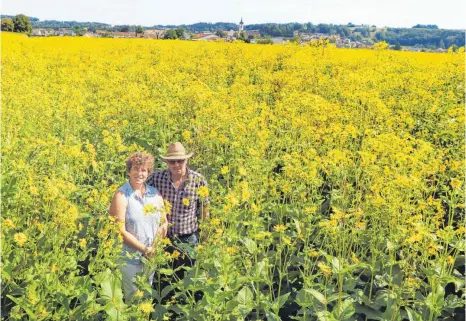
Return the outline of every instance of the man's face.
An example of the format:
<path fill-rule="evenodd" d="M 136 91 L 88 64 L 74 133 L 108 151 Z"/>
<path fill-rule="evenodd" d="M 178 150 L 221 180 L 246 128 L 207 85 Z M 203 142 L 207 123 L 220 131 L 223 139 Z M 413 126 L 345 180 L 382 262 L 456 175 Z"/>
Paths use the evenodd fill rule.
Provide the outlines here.
<path fill-rule="evenodd" d="M 186 160 L 167 160 L 168 167 L 172 175 L 181 175 L 185 174 L 186 170 Z"/>

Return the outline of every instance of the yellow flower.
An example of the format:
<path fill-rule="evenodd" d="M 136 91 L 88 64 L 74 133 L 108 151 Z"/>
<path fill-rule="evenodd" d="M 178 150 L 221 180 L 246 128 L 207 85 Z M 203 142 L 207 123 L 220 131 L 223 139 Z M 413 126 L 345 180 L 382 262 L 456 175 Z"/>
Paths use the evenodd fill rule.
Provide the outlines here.
<path fill-rule="evenodd" d="M 407 239 L 408 243 L 413 243 L 418 242 L 422 240 L 422 235 L 418 233 L 419 234 L 415 234 L 409 238 Z"/>
<path fill-rule="evenodd" d="M 162 240 L 162 244 L 167 246 L 172 245 L 171 240 L 167 237 Z"/>
<path fill-rule="evenodd" d="M 364 230 L 366 226 L 367 225 L 363 222 L 356 222 L 355 224 L 355 228 L 358 230 Z"/>
<path fill-rule="evenodd" d="M 305 213 L 309 215 L 314 214 L 315 214 L 315 213 L 317 209 L 317 207 L 315 206 L 308 206 L 310 207 L 306 207 L 304 210 Z"/>
<path fill-rule="evenodd" d="M 199 187 L 197 192 L 198 192 L 199 197 L 204 198 L 208 197 L 209 193 L 208 188 L 207 186 L 203 186 Z"/>
<path fill-rule="evenodd" d="M 453 178 L 450 183 L 451 186 L 456 189 L 459 188 L 461 188 L 459 187 L 463 184 L 462 183 L 459 179 L 455 178 Z"/>
<path fill-rule="evenodd" d="M 237 251 L 238 250 L 234 247 L 227 247 L 226 250 L 227 253 L 231 255 L 234 255 Z"/>
<path fill-rule="evenodd" d="M 223 175 L 226 175 L 229 171 L 229 167 L 227 166 L 223 166 L 221 169 L 220 173 Z"/>
<path fill-rule="evenodd" d="M 164 211 L 166 215 L 170 215 L 171 214 L 172 204 L 166 199 L 164 199 Z"/>
<path fill-rule="evenodd" d="M 246 176 L 247 174 L 247 172 L 245 168 L 243 167 L 239 167 L 238 170 L 238 174 L 241 176 Z"/>
<path fill-rule="evenodd" d="M 53 264 L 50 268 L 51 272 L 55 273 L 56 272 L 58 271 L 58 266 L 55 264 Z"/>
<path fill-rule="evenodd" d="M 82 237 L 79 241 L 79 245 L 81 248 L 85 248 L 87 244 L 87 240 L 83 238 Z"/>
<path fill-rule="evenodd" d="M 134 293 L 134 297 L 135 296 L 139 298 L 141 298 L 143 296 L 144 292 L 140 290 L 138 290 Z"/>
<path fill-rule="evenodd" d="M 171 255 L 172 258 L 178 258 L 180 256 L 180 252 L 176 250 L 175 249 Z"/>
<path fill-rule="evenodd" d="M 448 256 L 447 258 L 447 262 L 449 265 L 453 265 L 455 261 L 453 257 L 452 256 Z"/>
<path fill-rule="evenodd" d="M 432 255 L 436 255 L 437 254 L 437 250 L 433 247 L 431 245 L 428 249 L 428 253 Z"/>
<path fill-rule="evenodd" d="M 46 307 L 41 306 L 39 309 L 39 315 L 37 317 L 41 318 L 45 317 L 48 313 L 48 311 L 44 308 Z"/>
<path fill-rule="evenodd" d="M 214 219 L 213 219 L 210 221 L 211 225 L 216 226 L 220 225 L 221 222 L 220 219 L 216 218 Z"/>
<path fill-rule="evenodd" d="M 143 207 L 143 211 L 145 216 L 147 216 L 153 214 L 157 212 L 157 209 L 155 205 L 153 204 L 145 204 Z"/>
<path fill-rule="evenodd" d="M 183 197 L 182 202 L 185 206 L 189 206 L 190 204 L 190 200 L 188 198 L 184 198 Z"/>
<path fill-rule="evenodd" d="M 292 244 L 291 239 L 287 236 L 286 235 L 282 237 L 282 240 L 285 245 L 290 245 Z"/>
<path fill-rule="evenodd" d="M 148 314 L 155 311 L 153 307 L 151 302 L 149 301 L 139 304 L 139 307 L 138 307 L 140 311 L 146 314 Z"/>
<path fill-rule="evenodd" d="M 331 269 L 331 268 L 324 263 L 320 261 L 317 264 L 319 268 L 324 275 L 325 277 L 329 277 L 332 274 Z"/>
<path fill-rule="evenodd" d="M 108 231 L 107 229 L 103 229 L 99 231 L 98 236 L 99 238 L 103 239 L 108 236 Z"/>
<path fill-rule="evenodd" d="M 352 254 L 352 259 L 353 263 L 357 264 L 361 262 L 360 261 L 353 252 Z"/>
<path fill-rule="evenodd" d="M 38 299 L 36 294 L 32 292 L 28 295 L 28 298 L 31 304 L 34 305 L 40 300 Z"/>
<path fill-rule="evenodd" d="M 307 255 L 311 257 L 315 257 L 319 256 L 319 252 L 315 250 L 309 250 L 307 253 Z"/>
<path fill-rule="evenodd" d="M 271 233 L 267 231 L 263 231 L 265 232 L 261 232 L 254 235 L 254 238 L 258 240 L 261 240 L 266 238 L 272 235 L 271 234 Z"/>
<path fill-rule="evenodd" d="M 251 203 L 251 210 L 254 212 L 252 213 L 259 214 L 261 210 L 261 207 L 260 206 L 255 204 L 256 203 Z"/>
<path fill-rule="evenodd" d="M 286 230 L 287 228 L 288 227 L 282 224 L 277 224 L 279 225 L 276 225 L 272 228 L 277 232 L 282 232 Z"/>
<path fill-rule="evenodd" d="M 7 229 L 10 229 L 15 227 L 15 225 L 11 219 L 6 219 L 5 221 L 4 219 L 4 224 Z"/>
<path fill-rule="evenodd" d="M 27 236 L 23 233 L 19 232 L 14 234 L 14 239 L 19 246 L 22 247 L 27 240 Z"/>

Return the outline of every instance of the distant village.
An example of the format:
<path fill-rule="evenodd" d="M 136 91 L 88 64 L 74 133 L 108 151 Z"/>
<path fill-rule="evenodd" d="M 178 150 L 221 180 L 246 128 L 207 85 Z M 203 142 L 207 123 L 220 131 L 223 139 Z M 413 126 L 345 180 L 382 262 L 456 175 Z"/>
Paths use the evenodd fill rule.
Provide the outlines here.
<path fill-rule="evenodd" d="M 293 41 L 297 42 L 302 45 L 308 44 L 312 41 L 323 39 L 327 40 L 338 48 L 372 48 L 373 42 L 369 40 L 353 41 L 348 38 L 341 37 L 338 35 L 330 35 L 319 33 L 308 33 L 300 31 L 294 31 L 293 38 L 277 37 L 263 37 L 258 30 L 246 30 L 242 18 L 236 30 L 223 31 L 219 32 L 204 31 L 197 33 L 188 33 L 184 31 L 182 35 L 179 39 L 195 41 L 224 41 L 231 42 L 237 40 L 243 40 L 247 39 L 249 43 L 257 43 L 284 44 Z M 96 30 L 93 32 L 87 31 L 81 36 L 100 38 L 98 37 L 115 38 L 133 38 L 156 39 L 166 39 L 166 35 L 171 29 L 148 29 L 141 32 L 124 32 L 118 31 Z M 31 36 L 36 37 L 61 36 L 78 36 L 73 30 L 69 29 L 51 30 L 53 29 L 32 29 Z M 424 48 L 414 46 L 412 47 L 402 48 L 401 50 L 418 52 L 422 51 L 441 52 L 447 52 L 447 49 L 440 48 L 428 50 Z"/>

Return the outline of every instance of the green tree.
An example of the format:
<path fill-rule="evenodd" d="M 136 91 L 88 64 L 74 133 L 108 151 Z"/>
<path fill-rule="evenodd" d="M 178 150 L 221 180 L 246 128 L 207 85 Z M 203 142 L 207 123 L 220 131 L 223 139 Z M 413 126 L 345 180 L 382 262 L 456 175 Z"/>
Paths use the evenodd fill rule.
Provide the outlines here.
<path fill-rule="evenodd" d="M 220 30 L 216 30 L 215 34 L 219 37 L 224 38 L 222 37 L 226 37 L 227 33 L 226 31 Z"/>
<path fill-rule="evenodd" d="M 445 44 L 443 39 L 440 39 L 439 44 L 439 48 L 445 49 Z"/>
<path fill-rule="evenodd" d="M 184 34 L 184 30 L 185 32 L 184 28 L 177 28 L 176 30 L 175 28 L 176 38 L 180 39 L 183 38 Z"/>
<path fill-rule="evenodd" d="M 177 35 L 175 30 L 174 29 L 170 29 L 166 31 L 164 35 L 164 39 L 177 39 Z"/>
<path fill-rule="evenodd" d="M 14 29 L 15 32 L 31 32 L 32 29 L 30 21 L 28 17 L 22 14 L 18 14 L 20 15 L 16 15 L 13 19 Z"/>
<path fill-rule="evenodd" d="M 298 36 L 294 36 L 290 41 L 293 43 L 299 44 L 301 42 L 301 38 Z"/>
<path fill-rule="evenodd" d="M 14 25 L 12 20 L 8 18 L 5 18 L 1 20 L 1 30 L 4 31 L 13 31 L 14 29 Z"/>
<path fill-rule="evenodd" d="M 125 26 L 121 26 L 119 30 L 121 32 L 129 32 L 129 26 L 127 25 L 123 25 Z"/>
<path fill-rule="evenodd" d="M 144 28 L 141 26 L 137 26 L 135 31 L 137 36 L 137 34 L 143 34 L 144 32 Z"/>

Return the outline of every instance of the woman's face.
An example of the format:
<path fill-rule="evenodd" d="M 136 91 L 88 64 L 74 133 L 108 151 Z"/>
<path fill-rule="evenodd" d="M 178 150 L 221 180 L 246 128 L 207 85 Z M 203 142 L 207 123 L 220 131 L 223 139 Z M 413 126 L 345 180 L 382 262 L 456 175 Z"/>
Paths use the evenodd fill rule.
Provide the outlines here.
<path fill-rule="evenodd" d="M 135 184 L 139 185 L 144 183 L 147 178 L 148 178 L 149 172 L 148 168 L 144 165 L 133 165 L 129 173 L 130 181 Z"/>

